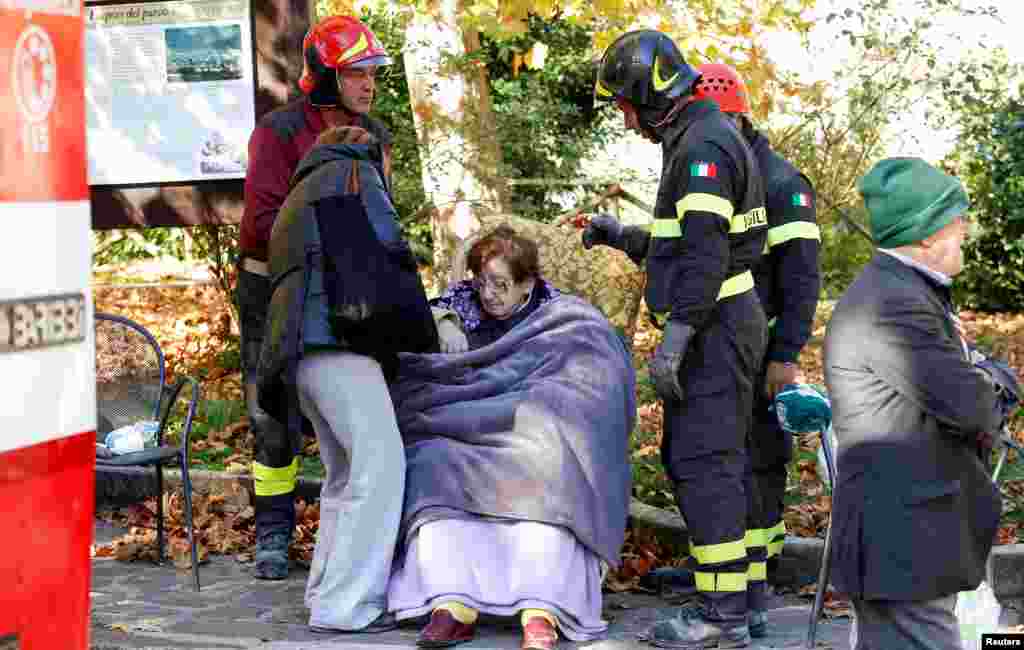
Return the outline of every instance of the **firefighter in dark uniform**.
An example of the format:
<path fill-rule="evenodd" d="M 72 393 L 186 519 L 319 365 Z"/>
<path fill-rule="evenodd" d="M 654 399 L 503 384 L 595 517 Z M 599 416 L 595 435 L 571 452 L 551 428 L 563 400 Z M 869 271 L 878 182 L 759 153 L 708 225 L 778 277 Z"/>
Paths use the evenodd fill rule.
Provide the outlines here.
<path fill-rule="evenodd" d="M 810 181 L 792 164 L 773 150 L 765 136 L 755 129 L 749 117 L 751 110 L 745 83 L 735 70 L 728 65 L 713 63 L 698 67 L 701 76 L 694 95 L 715 101 L 722 111 L 731 116 L 753 151 L 765 182 L 767 215 L 769 226 L 765 255 L 755 269 L 756 288 L 769 321 L 769 341 L 760 380 L 756 385 L 754 414 L 749 447 L 755 486 L 760 495 L 762 519 L 749 534 L 756 543 L 752 548 L 748 587 L 751 636 L 759 637 L 765 634 L 766 586 L 767 575 L 773 571 L 784 542 L 783 503 L 787 477 L 787 464 L 792 457 L 792 436 L 781 428 L 774 410 L 769 410 L 775 396 L 782 387 L 799 381 L 799 355 L 810 336 L 821 287 L 819 264 L 820 231 L 816 219 L 814 190 Z"/>
<path fill-rule="evenodd" d="M 352 16 L 331 16 L 311 28 L 303 42 L 304 71 L 298 85 L 305 96 L 263 116 L 249 139 L 249 160 L 244 192 L 245 206 L 241 222 L 238 284 L 246 406 L 257 445 L 251 471 L 254 477 L 256 534 L 256 577 L 282 580 L 288 575 L 288 550 L 295 522 L 294 495 L 302 436 L 269 416 L 257 403 L 258 365 L 271 289 L 268 274 L 267 253 L 272 225 L 290 189 L 291 176 L 320 133 L 331 126 L 358 126 L 372 133 L 383 146 L 386 177 L 389 171 L 391 134 L 381 122 L 368 116 L 375 89 L 375 73 L 378 66 L 390 65 L 391 60 L 373 32 Z"/>
<path fill-rule="evenodd" d="M 646 263 L 646 305 L 665 331 L 648 368 L 664 407 L 662 458 L 690 533 L 698 604 L 683 607 L 677 616 L 654 625 L 647 637 L 654 645 L 677 648 L 742 647 L 749 645 L 747 586 L 748 559 L 746 543 L 749 514 L 754 510 L 746 443 L 754 397 L 754 384 L 766 345 L 766 318 L 754 289 L 752 269 L 761 256 L 768 232 L 763 185 L 752 153 L 730 120 L 710 101 L 692 96 L 700 74 L 687 63 L 671 39 L 658 31 L 642 30 L 621 35 L 606 51 L 599 68 L 595 94 L 598 99 L 615 102 L 625 115 L 625 126 L 662 145 L 663 167 L 650 234 L 639 227 L 623 228 L 613 217 L 596 216 L 583 232 L 583 245 L 609 244 Z"/>

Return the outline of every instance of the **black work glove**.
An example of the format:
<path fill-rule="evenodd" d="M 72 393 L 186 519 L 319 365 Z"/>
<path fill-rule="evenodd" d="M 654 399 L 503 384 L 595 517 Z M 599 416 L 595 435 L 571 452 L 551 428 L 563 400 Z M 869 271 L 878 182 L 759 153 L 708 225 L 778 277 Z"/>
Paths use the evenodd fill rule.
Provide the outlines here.
<path fill-rule="evenodd" d="M 695 332 L 694 328 L 677 320 L 669 320 L 664 330 L 661 342 L 656 349 L 649 364 L 649 372 L 654 384 L 656 392 L 663 401 L 682 401 L 684 396 L 682 387 L 679 380 L 679 370 L 691 339 Z"/>
<path fill-rule="evenodd" d="M 590 219 L 582 234 L 582 241 L 585 249 L 589 249 L 596 245 L 606 245 L 626 253 L 636 265 L 642 266 L 646 258 L 650 240 L 650 235 L 644 228 L 637 226 L 623 226 L 616 218 L 606 214 L 598 214 Z"/>
<path fill-rule="evenodd" d="M 596 245 L 603 245 L 622 250 L 622 237 L 624 226 L 614 217 L 604 213 L 594 215 L 589 221 L 582 233 L 582 242 L 585 249 L 589 249 Z"/>
<path fill-rule="evenodd" d="M 997 397 L 997 407 L 999 411 L 1001 425 L 1005 423 L 1021 403 L 1022 390 L 1014 370 L 1004 362 L 975 353 L 974 365 L 987 374 L 992 381 Z"/>

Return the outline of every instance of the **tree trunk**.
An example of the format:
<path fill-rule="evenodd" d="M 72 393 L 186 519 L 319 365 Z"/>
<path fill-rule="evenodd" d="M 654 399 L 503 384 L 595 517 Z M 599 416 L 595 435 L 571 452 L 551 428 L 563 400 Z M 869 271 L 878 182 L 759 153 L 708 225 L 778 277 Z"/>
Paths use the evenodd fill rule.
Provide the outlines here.
<path fill-rule="evenodd" d="M 429 201 L 434 205 L 431 222 L 434 245 L 434 278 L 443 286 L 447 285 L 453 256 L 459 245 L 480 227 L 476 216 L 503 210 L 503 183 L 498 174 L 501 152 L 496 133 L 485 68 L 453 63 L 453 57 L 461 61 L 466 53 L 479 48 L 479 38 L 475 32 L 464 34 L 456 18 L 461 7 L 461 0 L 438 0 L 428 13 L 417 12 L 407 27 L 404 59 L 414 120 L 420 147 L 424 188 Z"/>

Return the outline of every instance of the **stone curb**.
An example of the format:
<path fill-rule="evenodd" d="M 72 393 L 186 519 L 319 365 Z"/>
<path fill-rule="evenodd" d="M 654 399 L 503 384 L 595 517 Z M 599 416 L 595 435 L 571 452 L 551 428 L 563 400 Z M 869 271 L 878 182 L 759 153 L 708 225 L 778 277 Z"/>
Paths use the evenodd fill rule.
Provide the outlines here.
<path fill-rule="evenodd" d="M 96 470 L 96 508 L 115 507 L 137 502 L 156 493 L 155 473 L 152 469 L 129 467 L 103 467 Z M 1024 543 L 994 547 L 988 563 L 987 579 L 997 597 L 1003 604 L 1017 612 L 1024 611 Z M 798 588 L 817 580 L 823 546 L 822 539 L 788 536 L 785 543 L 774 583 Z M 216 493 L 225 495 L 235 505 L 242 507 L 252 504 L 252 475 L 204 470 L 190 470 L 194 492 L 201 494 Z M 630 505 L 630 517 L 638 524 L 671 536 L 673 543 L 687 544 L 686 527 L 683 518 L 674 513 L 650 506 L 633 499 Z M 321 480 L 299 477 L 295 493 L 309 502 L 319 497 Z M 165 489 L 181 486 L 180 470 L 168 468 L 164 472 Z"/>

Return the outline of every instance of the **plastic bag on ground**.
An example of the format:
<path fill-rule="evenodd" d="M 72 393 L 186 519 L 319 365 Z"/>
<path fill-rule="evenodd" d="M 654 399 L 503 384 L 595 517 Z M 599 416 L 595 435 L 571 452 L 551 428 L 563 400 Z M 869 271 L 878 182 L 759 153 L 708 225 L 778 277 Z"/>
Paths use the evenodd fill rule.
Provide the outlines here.
<path fill-rule="evenodd" d="M 962 646 L 964 650 L 981 650 L 981 634 L 986 633 L 991 633 L 999 631 L 999 621 L 1001 613 L 1001 607 L 988 583 L 984 581 L 973 591 L 959 592 L 954 611 L 959 628 Z"/>

